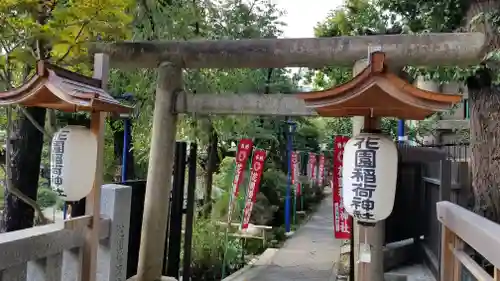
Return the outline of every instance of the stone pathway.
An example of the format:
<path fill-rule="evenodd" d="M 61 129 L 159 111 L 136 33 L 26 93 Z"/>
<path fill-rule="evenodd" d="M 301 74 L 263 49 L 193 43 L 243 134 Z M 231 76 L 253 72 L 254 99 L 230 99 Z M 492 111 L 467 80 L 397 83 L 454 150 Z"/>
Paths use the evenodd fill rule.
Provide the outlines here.
<path fill-rule="evenodd" d="M 287 241 L 283 247 L 278 250 L 267 265 L 262 265 L 257 267 L 258 272 L 244 281 L 324 281 L 335 280 L 334 263 L 338 260 L 340 253 L 340 240 L 336 240 L 333 236 L 333 223 L 332 200 L 330 193 L 321 204 L 316 212 L 309 221 L 305 224 Z"/>

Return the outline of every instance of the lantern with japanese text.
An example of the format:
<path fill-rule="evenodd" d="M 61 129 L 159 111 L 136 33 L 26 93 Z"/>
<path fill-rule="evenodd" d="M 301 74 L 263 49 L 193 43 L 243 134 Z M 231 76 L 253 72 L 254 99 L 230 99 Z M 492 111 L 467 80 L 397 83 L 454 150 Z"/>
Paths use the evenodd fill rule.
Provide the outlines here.
<path fill-rule="evenodd" d="M 342 194 L 346 211 L 361 223 L 368 224 L 372 224 L 385 219 L 391 214 L 393 208 L 396 189 L 397 174 L 398 166 L 398 154 L 396 145 L 389 137 L 379 134 L 362 133 L 346 142 L 344 149 L 342 180 Z"/>
<path fill-rule="evenodd" d="M 60 196 L 64 201 L 77 201 L 87 196 L 92 191 L 95 176 L 95 172 L 97 160 L 97 138 L 90 130 L 82 126 L 76 126 L 70 125 L 61 129 L 54 135 L 51 145 L 51 186 Z"/>

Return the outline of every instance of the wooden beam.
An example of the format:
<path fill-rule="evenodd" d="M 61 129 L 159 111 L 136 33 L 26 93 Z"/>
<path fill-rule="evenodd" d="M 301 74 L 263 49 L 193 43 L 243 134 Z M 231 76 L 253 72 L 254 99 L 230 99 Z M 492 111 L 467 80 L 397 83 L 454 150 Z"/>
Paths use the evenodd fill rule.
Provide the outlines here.
<path fill-rule="evenodd" d="M 490 262 L 496 268 L 500 268 L 500 236 L 498 235 L 500 232 L 500 225 L 489 220 L 450 202 L 446 201 L 437 202 L 437 215 L 438 219 L 443 225 L 445 230 L 447 229 L 473 248 Z M 441 248 L 446 251 L 448 249 L 448 245 L 444 244 Z M 440 279 L 443 280 L 452 280 L 450 279 Z"/>
<path fill-rule="evenodd" d="M 97 160 L 93 187 L 91 192 L 86 198 L 85 214 L 92 216 L 92 223 L 91 228 L 87 228 L 85 232 L 85 243 L 83 247 L 82 262 L 82 280 L 95 281 L 97 277 L 97 255 L 99 243 L 99 228 L 100 214 L 101 186 L 103 182 L 104 156 L 104 144 L 105 120 L 107 113 L 103 112 L 91 112 L 91 120 L 90 129 L 97 139 Z M 94 71 L 93 78 L 98 79 L 102 81 L 102 88 L 106 91 L 109 74 L 109 59 L 107 55 L 103 54 L 96 54 L 94 61 Z"/>
<path fill-rule="evenodd" d="M 307 107 L 303 100 L 297 99 L 294 95 L 288 94 L 270 94 L 268 95 L 260 94 L 193 94 L 183 92 L 178 94 L 174 111 L 177 113 L 203 115 L 215 114 L 220 115 L 256 115 L 263 116 L 267 115 L 280 116 L 317 116 L 317 113 L 312 109 Z"/>
<path fill-rule="evenodd" d="M 91 43 L 88 47 L 91 54 L 103 52 L 110 55 L 113 66 L 123 68 L 156 68 L 162 61 L 169 61 L 183 68 L 270 68 L 293 67 L 321 67 L 329 65 L 340 65 L 351 66 L 356 61 L 366 57 L 369 47 L 379 48 L 386 53 L 389 65 L 425 65 L 429 66 L 448 65 L 467 65 L 479 63 L 485 50 L 486 38 L 482 33 L 428 33 L 416 35 L 386 35 L 364 36 L 348 36 L 324 38 L 276 39 L 215 40 L 179 41 L 157 41 L 104 43 L 100 42 Z"/>

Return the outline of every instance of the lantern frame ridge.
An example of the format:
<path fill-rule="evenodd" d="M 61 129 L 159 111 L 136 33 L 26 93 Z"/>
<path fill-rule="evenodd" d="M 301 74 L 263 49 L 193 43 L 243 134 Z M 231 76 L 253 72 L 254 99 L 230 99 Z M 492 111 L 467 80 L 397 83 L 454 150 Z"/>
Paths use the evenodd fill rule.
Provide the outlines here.
<path fill-rule="evenodd" d="M 434 113 L 448 110 L 462 99 L 462 95 L 452 94 L 446 94 L 428 91 L 418 88 L 391 72 L 385 61 L 385 52 L 375 52 L 370 55 L 368 66 L 351 80 L 343 84 L 321 91 L 298 93 L 296 97 L 303 100 L 307 107 L 315 109 L 321 117 L 331 117 L 360 116 L 381 117 L 397 117 L 412 120 L 422 120 Z"/>
<path fill-rule="evenodd" d="M 36 106 L 70 112 L 84 111 L 89 112 L 109 112 L 117 114 L 123 114 L 132 112 L 133 108 L 122 104 L 103 89 L 101 80 L 90 77 L 56 66 L 45 61 L 38 61 L 35 74 L 25 83 L 19 87 L 8 91 L 0 92 L 0 106 L 5 106 L 17 104 L 24 106 L 31 107 Z"/>

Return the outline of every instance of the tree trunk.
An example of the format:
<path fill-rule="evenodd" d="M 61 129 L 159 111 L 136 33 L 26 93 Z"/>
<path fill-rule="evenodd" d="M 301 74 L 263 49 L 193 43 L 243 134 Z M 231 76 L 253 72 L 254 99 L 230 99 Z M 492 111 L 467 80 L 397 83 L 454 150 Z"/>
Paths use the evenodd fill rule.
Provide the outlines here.
<path fill-rule="evenodd" d="M 475 202 L 474 208 L 475 212 L 495 222 L 500 222 L 500 129 L 500 88 L 496 86 L 491 86 L 491 76 L 490 71 L 484 68 L 477 71 L 475 75 L 467 79 L 470 111 L 470 134 L 472 151 L 470 163 L 472 175 L 472 184 Z"/>
<path fill-rule="evenodd" d="M 41 153 L 43 145 L 43 134 L 22 114 L 18 114 L 19 119 L 15 121 L 15 127 L 12 133 L 12 186 L 36 201 L 37 195 L 41 157 Z M 2 223 L 0 227 L 0 232 L 8 232 L 32 227 L 34 219 L 34 210 L 15 196 L 5 190 L 5 208 L 2 217 Z M 25 110 L 43 127 L 45 123 L 46 112 L 46 108 L 30 107 Z"/>
<path fill-rule="evenodd" d="M 12 141 L 11 171 L 12 175 L 12 187 L 18 190 L 25 195 L 32 199 L 36 200 L 40 173 L 41 155 L 44 142 L 43 135 L 24 114 L 18 112 L 11 135 L 11 139 L 6 141 Z M 0 232 L 8 232 L 32 227 L 34 223 L 34 210 L 14 195 L 5 190 L 5 207 L 0 225 Z M 39 1 L 39 9 L 33 12 L 33 16 L 39 25 L 45 25 L 52 11 L 50 0 Z M 44 60 L 49 58 L 51 47 L 48 42 L 43 38 L 38 38 L 32 46 L 35 54 L 38 54 L 38 59 Z M 45 108 L 29 107 L 25 111 L 44 129 L 47 110 Z M 32 66 L 28 65 L 25 70 L 25 77 L 29 76 Z"/>
<path fill-rule="evenodd" d="M 212 211 L 212 195 L 213 179 L 213 175 L 216 171 L 218 159 L 218 135 L 214 128 L 212 124 L 210 124 L 210 130 L 209 143 L 207 147 L 207 155 L 208 155 L 207 159 L 205 179 L 205 195 L 204 202 L 205 216 L 209 217 Z"/>

